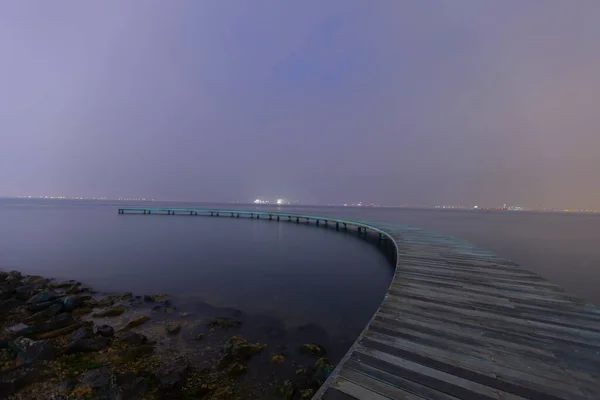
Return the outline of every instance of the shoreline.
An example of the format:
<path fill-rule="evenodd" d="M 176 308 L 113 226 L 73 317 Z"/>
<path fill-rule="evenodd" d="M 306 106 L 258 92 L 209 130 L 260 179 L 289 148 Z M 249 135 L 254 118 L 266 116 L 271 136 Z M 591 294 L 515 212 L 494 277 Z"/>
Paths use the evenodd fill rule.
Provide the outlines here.
<path fill-rule="evenodd" d="M 199 398 L 228 399 L 262 398 L 266 397 L 310 399 L 335 368 L 327 359 L 325 347 L 315 343 L 303 343 L 290 347 L 291 339 L 272 328 L 281 338 L 270 343 L 256 342 L 246 337 L 242 326 L 244 318 L 240 310 L 228 310 L 227 315 L 195 316 L 188 312 L 180 312 L 166 295 L 135 295 L 131 293 L 108 294 L 95 292 L 92 288 L 75 281 L 59 281 L 35 275 L 22 275 L 19 271 L 0 272 L 0 398 L 21 399 L 119 399 Z"/>

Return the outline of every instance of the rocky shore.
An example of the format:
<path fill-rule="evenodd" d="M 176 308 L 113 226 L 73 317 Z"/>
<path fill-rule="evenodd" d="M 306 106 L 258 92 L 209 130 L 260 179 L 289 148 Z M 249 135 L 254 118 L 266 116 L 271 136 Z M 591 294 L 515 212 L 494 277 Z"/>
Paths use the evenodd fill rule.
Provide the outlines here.
<path fill-rule="evenodd" d="M 128 399 L 310 399 L 334 368 L 327 359 L 325 347 L 314 343 L 303 343 L 290 346 L 253 342 L 240 335 L 242 322 L 234 317 L 210 316 L 193 316 L 178 310 L 165 295 L 101 294 L 76 281 L 57 281 L 39 276 L 24 276 L 17 271 L 0 272 L 0 399 L 100 399 L 105 400 Z"/>

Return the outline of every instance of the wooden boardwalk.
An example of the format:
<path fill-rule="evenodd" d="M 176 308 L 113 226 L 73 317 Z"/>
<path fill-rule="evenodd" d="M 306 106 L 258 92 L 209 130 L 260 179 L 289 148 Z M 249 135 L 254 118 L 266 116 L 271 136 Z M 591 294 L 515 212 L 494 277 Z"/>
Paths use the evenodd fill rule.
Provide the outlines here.
<path fill-rule="evenodd" d="M 384 300 L 364 331 L 314 398 L 327 400 L 360 399 L 600 399 L 600 311 L 592 305 L 565 292 L 559 287 L 507 260 L 455 238 L 407 227 L 377 223 L 353 222 L 339 219 L 276 213 L 259 213 L 265 215 L 343 222 L 357 226 L 361 232 L 374 231 L 393 240 L 397 248 L 396 272 Z M 254 216 L 259 212 L 235 212 Z M 176 210 L 186 213 L 193 210 Z M 220 214 L 232 212 L 220 210 Z"/>

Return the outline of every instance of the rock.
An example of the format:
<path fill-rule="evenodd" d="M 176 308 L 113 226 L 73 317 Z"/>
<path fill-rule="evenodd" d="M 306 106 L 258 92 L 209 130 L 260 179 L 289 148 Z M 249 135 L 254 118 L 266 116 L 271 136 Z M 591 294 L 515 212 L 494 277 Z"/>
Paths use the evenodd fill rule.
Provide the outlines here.
<path fill-rule="evenodd" d="M 316 344 L 304 344 L 299 347 L 299 351 L 302 353 L 314 355 L 321 356 L 326 354 L 326 351 L 324 347 L 320 345 Z"/>
<path fill-rule="evenodd" d="M 15 351 L 17 355 L 16 360 L 16 365 L 19 366 L 30 364 L 36 361 L 50 361 L 55 359 L 55 352 L 52 343 L 48 341 L 34 341 L 30 339 L 21 337 L 14 340 L 12 344 L 9 345 L 13 351 Z"/>
<path fill-rule="evenodd" d="M 227 372 L 229 376 L 236 377 L 240 376 L 245 373 L 248 367 L 242 364 L 236 362 L 232 365 L 229 368 Z"/>
<path fill-rule="evenodd" d="M 52 289 L 62 289 L 67 288 L 73 285 L 74 283 L 74 281 L 52 281 L 48 283 L 48 287 Z"/>
<path fill-rule="evenodd" d="M 85 301 L 91 298 L 89 295 L 69 295 L 62 299 L 62 302 L 64 306 L 65 311 L 72 311 L 79 307 L 83 305 Z"/>
<path fill-rule="evenodd" d="M 15 299 L 9 299 L 0 302 L 0 313 L 4 314 L 9 312 L 23 305 L 23 302 L 20 301 Z"/>
<path fill-rule="evenodd" d="M 312 399 L 312 396 L 313 398 L 315 392 L 314 389 L 309 389 L 311 388 L 307 389 L 301 390 L 300 395 L 301 399 L 305 400 Z"/>
<path fill-rule="evenodd" d="M 44 291 L 30 298 L 27 302 L 28 305 L 33 304 L 48 302 L 58 298 L 59 296 L 56 292 L 50 291 Z"/>
<path fill-rule="evenodd" d="M 124 330 L 130 329 L 141 325 L 151 319 L 147 316 L 141 316 L 134 319 L 127 323 L 123 329 Z"/>
<path fill-rule="evenodd" d="M 0 272 L 0 283 L 5 281 L 9 274 L 7 273 L 9 272 L 1 271 Z"/>
<path fill-rule="evenodd" d="M 27 307 L 29 311 L 34 312 L 34 313 L 45 309 L 55 304 L 59 304 L 62 303 L 58 300 L 54 300 L 50 301 L 27 304 Z"/>
<path fill-rule="evenodd" d="M 312 367 L 315 369 L 314 379 L 320 384 L 323 384 L 325 381 L 331 374 L 335 367 L 331 364 L 327 358 L 319 358 Z"/>
<path fill-rule="evenodd" d="M 186 361 L 182 359 L 175 360 L 171 365 L 163 367 L 156 372 L 156 377 L 158 381 L 158 386 L 161 391 L 169 391 L 179 389 L 182 387 L 188 374 L 189 366 Z"/>
<path fill-rule="evenodd" d="M 24 387 L 33 383 L 38 382 L 46 378 L 48 370 L 45 366 L 25 365 L 20 368 L 5 372 L 0 377 L 0 399 L 7 399 L 12 394 L 18 391 Z"/>
<path fill-rule="evenodd" d="M 234 336 L 227 341 L 225 345 L 225 352 L 231 354 L 237 359 L 247 359 L 263 351 L 267 347 L 266 345 L 254 344 L 250 343 L 245 339 Z"/>
<path fill-rule="evenodd" d="M 208 325 L 209 328 L 218 328 L 216 327 L 228 329 L 229 328 L 233 328 L 241 326 L 241 322 L 239 321 L 232 320 L 228 318 L 216 318 L 211 321 Z"/>
<path fill-rule="evenodd" d="M 277 354 L 279 355 L 273 355 L 271 359 L 271 363 L 279 364 L 284 362 L 285 358 L 283 355 Z"/>
<path fill-rule="evenodd" d="M 250 343 L 245 339 L 234 336 L 227 341 L 224 348 L 226 354 L 218 361 L 218 367 L 222 369 L 234 361 L 244 361 L 261 352 L 267 347 L 266 345 L 254 344 Z"/>
<path fill-rule="evenodd" d="M 80 387 L 91 389 L 91 393 L 94 395 L 93 399 L 98 400 L 114 400 L 118 398 L 118 392 L 115 375 L 106 367 L 102 367 L 102 368 L 86 372 L 80 378 Z"/>
<path fill-rule="evenodd" d="M 45 322 L 44 322 L 42 331 L 49 331 L 65 327 L 73 322 L 73 318 L 71 314 L 62 312 L 52 317 Z"/>
<path fill-rule="evenodd" d="M 148 390 L 148 381 L 146 378 L 138 376 L 134 374 L 128 373 L 130 374 L 117 375 L 116 380 L 120 398 L 130 400 L 135 400 L 142 399 L 145 394 Z"/>
<path fill-rule="evenodd" d="M 278 392 L 282 395 L 285 400 L 292 400 L 295 394 L 296 390 L 296 389 L 291 381 L 287 380 L 283 382 L 283 384 L 278 387 Z"/>
<path fill-rule="evenodd" d="M 47 281 L 44 277 L 35 275 L 25 277 L 21 282 L 25 285 L 31 285 L 35 287 L 35 288 L 39 288 L 43 286 L 47 283 Z"/>
<path fill-rule="evenodd" d="M 8 275 L 5 280 L 14 281 L 21 281 L 23 278 L 22 274 L 18 271 L 13 270 L 9 272 Z"/>
<path fill-rule="evenodd" d="M 72 311 L 72 315 L 76 316 L 80 316 L 85 315 L 92 313 L 93 309 L 88 307 L 80 307 L 82 308 L 78 308 Z"/>
<path fill-rule="evenodd" d="M 118 316 L 124 313 L 126 309 L 124 306 L 118 306 L 116 307 L 110 308 L 103 311 L 92 314 L 93 319 L 94 318 L 111 317 Z"/>
<path fill-rule="evenodd" d="M 295 373 L 297 376 L 301 376 L 306 374 L 306 370 L 304 369 L 297 369 Z"/>
<path fill-rule="evenodd" d="M 84 339 L 88 339 L 92 337 L 93 337 L 93 333 L 92 328 L 91 326 L 83 326 L 85 327 L 81 327 L 72 335 L 71 340 L 73 342 Z"/>
<path fill-rule="evenodd" d="M 101 325 L 97 327 L 96 334 L 101 336 L 104 337 L 110 337 L 114 336 L 114 329 L 112 326 L 108 325 Z"/>
<path fill-rule="evenodd" d="M 38 312 L 32 315 L 26 319 L 26 322 L 34 323 L 38 321 L 43 321 L 48 319 L 54 316 L 59 314 L 63 310 L 63 306 L 60 302 L 55 304 L 53 304 L 44 310 Z"/>
<path fill-rule="evenodd" d="M 143 296 L 143 300 L 144 302 L 148 302 L 150 303 L 155 302 L 155 300 L 152 296 L 146 295 Z"/>
<path fill-rule="evenodd" d="M 181 325 L 177 324 L 167 324 L 166 326 L 166 330 L 168 334 L 176 334 L 180 332 L 181 330 Z"/>
<path fill-rule="evenodd" d="M 16 288 L 15 291 L 15 296 L 18 300 L 22 300 L 24 301 L 30 298 L 33 293 L 36 289 L 34 286 L 30 285 L 24 285 L 26 286 L 21 286 Z"/>
<path fill-rule="evenodd" d="M 201 332 L 201 334 L 200 332 L 196 338 L 196 340 L 201 341 L 199 340 L 203 340 L 205 338 L 205 334 Z"/>
<path fill-rule="evenodd" d="M 126 332 L 120 336 L 120 339 L 123 343 L 135 346 L 144 344 L 147 342 L 147 338 L 145 335 L 133 332 Z"/>
<path fill-rule="evenodd" d="M 69 344 L 65 350 L 65 354 L 70 354 L 86 352 L 92 352 L 101 350 L 105 348 L 110 344 L 110 339 L 103 337 L 95 337 L 93 338 L 81 339 L 73 342 Z"/>
<path fill-rule="evenodd" d="M 142 345 L 128 348 L 124 350 L 119 353 L 119 358 L 112 361 L 115 365 L 127 363 L 135 361 L 140 358 L 152 354 L 154 351 L 154 347 L 150 345 Z"/>
<path fill-rule="evenodd" d="M 43 333 L 40 333 L 36 335 L 38 339 L 49 339 L 54 338 L 68 334 L 74 331 L 83 326 L 86 326 L 90 322 L 79 321 L 65 327 L 56 330 Z"/>

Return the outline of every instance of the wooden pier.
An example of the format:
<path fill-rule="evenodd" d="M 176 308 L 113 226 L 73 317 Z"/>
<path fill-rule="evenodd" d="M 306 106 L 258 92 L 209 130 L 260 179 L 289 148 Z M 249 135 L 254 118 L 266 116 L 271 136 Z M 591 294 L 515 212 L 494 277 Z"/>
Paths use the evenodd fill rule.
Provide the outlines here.
<path fill-rule="evenodd" d="M 356 230 L 362 234 L 373 232 L 383 239 L 390 239 L 396 247 L 396 271 L 385 298 L 365 329 L 314 398 L 330 400 L 357 399 L 512 399 L 575 399 L 600 400 L 600 311 L 590 303 L 570 295 L 562 289 L 514 263 L 459 239 L 404 226 L 292 214 L 250 211 L 142 208 L 121 208 L 118 213 L 133 212 L 241 217 L 246 216 L 280 221 L 305 222 Z"/>

